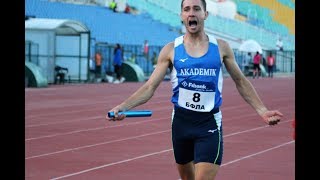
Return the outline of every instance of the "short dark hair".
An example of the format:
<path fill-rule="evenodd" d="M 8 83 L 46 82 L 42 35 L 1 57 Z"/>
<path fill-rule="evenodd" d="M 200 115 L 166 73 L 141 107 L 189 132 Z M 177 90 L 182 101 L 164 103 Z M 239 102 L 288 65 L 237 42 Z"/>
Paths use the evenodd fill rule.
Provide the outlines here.
<path fill-rule="evenodd" d="M 201 0 L 202 4 L 204 8 L 204 11 L 206 11 L 206 1 L 205 0 Z M 181 11 L 183 7 L 183 4 L 184 0 L 182 0 L 181 3 Z"/>

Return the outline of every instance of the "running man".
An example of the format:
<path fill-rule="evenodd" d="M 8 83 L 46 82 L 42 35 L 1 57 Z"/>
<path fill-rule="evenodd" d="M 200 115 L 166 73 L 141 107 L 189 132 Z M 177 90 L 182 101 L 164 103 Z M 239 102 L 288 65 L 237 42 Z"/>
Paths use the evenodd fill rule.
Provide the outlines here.
<path fill-rule="evenodd" d="M 239 68 L 235 60 L 233 52 L 228 43 L 213 36 L 207 35 L 204 31 L 204 21 L 208 16 L 205 0 L 182 0 L 181 5 L 181 17 L 186 27 L 187 33 L 177 38 L 163 47 L 159 54 L 156 68 L 147 82 L 127 99 L 110 110 L 115 113 L 115 117 L 110 119 L 106 118 L 112 121 L 124 120 L 125 115 L 117 115 L 121 111 L 126 111 L 145 103 L 152 97 L 155 91 L 164 78 L 167 68 L 171 68 L 171 81 L 173 94 L 171 100 L 174 107 L 172 113 L 172 139 L 174 155 L 177 166 L 181 179 L 186 180 L 214 179 L 218 171 L 222 161 L 223 151 L 223 140 L 222 115 L 220 108 L 222 101 L 222 88 L 223 82 L 222 67 L 223 63 L 234 81 L 239 93 L 244 99 L 258 114 L 265 123 L 270 125 L 274 125 L 278 123 L 283 115 L 278 110 L 270 110 L 263 104 L 251 83 L 246 78 Z"/>

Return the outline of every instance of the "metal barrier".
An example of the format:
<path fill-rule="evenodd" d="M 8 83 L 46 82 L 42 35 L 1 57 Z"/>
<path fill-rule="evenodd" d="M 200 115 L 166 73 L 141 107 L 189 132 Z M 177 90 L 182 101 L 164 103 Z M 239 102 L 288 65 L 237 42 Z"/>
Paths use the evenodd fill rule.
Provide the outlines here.
<path fill-rule="evenodd" d="M 149 46 L 149 51 L 146 57 L 143 53 L 143 48 L 142 44 L 140 45 L 122 45 L 124 61 L 130 61 L 136 64 L 141 67 L 144 73 L 145 77 L 150 76 L 154 69 L 153 54 L 155 54 L 157 58 L 162 47 L 160 46 Z M 295 72 L 295 51 L 279 51 L 274 50 L 270 51 L 263 51 L 262 55 L 266 59 L 267 55 L 271 52 L 274 56 L 276 60 L 275 73 L 291 73 Z M 95 43 L 93 54 L 98 51 L 102 54 L 102 58 L 101 75 L 103 76 L 109 73 L 114 73 L 113 60 L 113 51 L 116 44 L 100 43 Z M 39 55 L 37 50 L 38 48 L 37 44 L 26 42 L 25 45 L 25 60 L 33 63 L 37 65 L 40 63 L 41 59 L 46 59 L 49 57 L 45 55 Z M 244 66 L 243 66 L 247 52 L 237 51 L 239 50 L 233 49 L 234 53 L 238 66 L 239 64 L 240 69 L 244 71 Z M 70 57 L 81 59 L 81 57 Z M 79 63 L 76 63 L 75 66 L 79 65 Z M 70 77 L 65 78 L 70 80 Z M 225 70 L 222 72 L 227 73 Z M 93 55 L 90 57 L 94 58 Z M 253 60 L 253 54 L 252 57 Z"/>

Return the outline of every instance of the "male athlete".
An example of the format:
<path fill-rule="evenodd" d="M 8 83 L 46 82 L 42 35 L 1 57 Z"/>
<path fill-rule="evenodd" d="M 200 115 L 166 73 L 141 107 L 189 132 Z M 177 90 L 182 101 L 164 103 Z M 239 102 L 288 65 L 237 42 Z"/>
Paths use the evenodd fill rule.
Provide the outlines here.
<path fill-rule="evenodd" d="M 234 81 L 239 93 L 244 99 L 261 117 L 267 124 L 274 125 L 278 123 L 283 115 L 277 110 L 268 110 L 260 99 L 251 83 L 246 78 L 242 73 L 235 60 L 233 52 L 229 45 L 224 41 L 207 34 L 204 31 L 204 21 L 208 16 L 205 0 L 182 0 L 181 5 L 181 18 L 187 30 L 185 34 L 177 38 L 163 47 L 159 54 L 157 65 L 149 80 L 126 100 L 109 111 L 115 112 L 115 117 L 110 119 L 114 121 L 124 119 L 125 115 L 118 115 L 118 112 L 128 110 L 145 103 L 152 97 L 155 91 L 165 76 L 167 68 L 171 68 L 171 81 L 173 94 L 171 100 L 174 106 L 172 114 L 172 139 L 175 161 L 182 180 L 191 180 L 214 179 L 221 164 L 223 152 L 222 119 L 222 115 L 220 109 L 222 102 L 222 87 L 223 83 L 222 66 L 224 64 L 231 77 Z"/>

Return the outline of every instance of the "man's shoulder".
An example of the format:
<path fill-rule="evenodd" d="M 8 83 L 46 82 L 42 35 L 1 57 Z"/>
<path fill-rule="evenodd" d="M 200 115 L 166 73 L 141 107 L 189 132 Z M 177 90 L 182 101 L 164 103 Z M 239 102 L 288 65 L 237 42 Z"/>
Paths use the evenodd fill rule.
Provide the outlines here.
<path fill-rule="evenodd" d="M 184 35 L 181 35 L 177 37 L 172 41 L 167 44 L 173 43 L 171 44 L 178 46 L 176 45 L 183 44 L 184 39 Z"/>
<path fill-rule="evenodd" d="M 220 38 L 216 38 L 216 40 L 219 46 L 229 46 L 229 43 L 225 40 Z"/>
<path fill-rule="evenodd" d="M 222 39 L 217 39 L 217 45 L 218 45 L 220 50 L 224 51 L 229 49 L 230 47 L 228 42 Z"/>
<path fill-rule="evenodd" d="M 172 41 L 168 43 L 161 49 L 165 49 L 170 50 L 172 49 L 173 50 L 175 45 L 175 41 Z"/>

